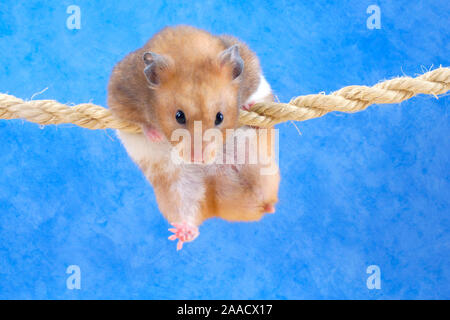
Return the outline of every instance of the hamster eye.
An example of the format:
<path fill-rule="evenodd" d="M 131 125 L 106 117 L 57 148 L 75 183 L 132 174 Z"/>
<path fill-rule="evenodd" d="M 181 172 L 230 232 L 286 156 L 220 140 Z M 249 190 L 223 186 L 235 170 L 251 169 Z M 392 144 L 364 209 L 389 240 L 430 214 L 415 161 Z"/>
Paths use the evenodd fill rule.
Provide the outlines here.
<path fill-rule="evenodd" d="M 186 122 L 186 118 L 184 112 L 180 110 L 178 110 L 175 116 L 176 120 L 179 124 L 185 124 Z"/>
<path fill-rule="evenodd" d="M 219 125 L 221 122 L 222 124 L 222 122 L 224 118 L 223 114 L 220 112 L 219 112 L 216 114 L 215 125 Z"/>

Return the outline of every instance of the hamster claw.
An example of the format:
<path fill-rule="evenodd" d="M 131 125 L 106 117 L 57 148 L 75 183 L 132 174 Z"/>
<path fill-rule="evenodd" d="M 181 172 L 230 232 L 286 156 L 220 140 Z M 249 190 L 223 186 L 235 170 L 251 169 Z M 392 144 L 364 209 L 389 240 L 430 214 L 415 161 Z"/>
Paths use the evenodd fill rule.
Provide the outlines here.
<path fill-rule="evenodd" d="M 199 234 L 198 228 L 189 224 L 185 222 L 181 223 L 172 223 L 173 228 L 169 228 L 168 230 L 174 234 L 168 237 L 168 239 L 173 241 L 178 239 L 177 247 L 177 251 L 181 250 L 183 246 L 184 242 L 189 242 L 194 240 Z"/>
<path fill-rule="evenodd" d="M 242 109 L 248 111 L 252 108 L 251 107 L 256 103 L 254 102 L 250 102 L 242 106 Z"/>

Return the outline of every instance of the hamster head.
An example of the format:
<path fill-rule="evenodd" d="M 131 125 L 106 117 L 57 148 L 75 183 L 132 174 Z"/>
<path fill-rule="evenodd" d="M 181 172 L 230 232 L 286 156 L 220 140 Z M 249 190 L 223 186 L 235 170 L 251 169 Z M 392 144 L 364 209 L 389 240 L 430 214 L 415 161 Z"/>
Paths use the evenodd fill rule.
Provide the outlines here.
<path fill-rule="evenodd" d="M 142 60 L 145 66 L 143 70 L 150 93 L 153 117 L 160 131 L 171 144 L 178 147 L 183 160 L 203 163 L 212 161 L 217 155 L 218 150 L 222 150 L 225 142 L 227 129 L 234 129 L 238 127 L 239 105 L 239 88 L 244 66 L 243 60 L 239 55 L 239 46 L 235 45 L 213 55 L 200 55 L 192 59 L 184 59 L 179 54 L 173 56 L 168 53 L 160 53 L 148 51 L 143 53 Z"/>

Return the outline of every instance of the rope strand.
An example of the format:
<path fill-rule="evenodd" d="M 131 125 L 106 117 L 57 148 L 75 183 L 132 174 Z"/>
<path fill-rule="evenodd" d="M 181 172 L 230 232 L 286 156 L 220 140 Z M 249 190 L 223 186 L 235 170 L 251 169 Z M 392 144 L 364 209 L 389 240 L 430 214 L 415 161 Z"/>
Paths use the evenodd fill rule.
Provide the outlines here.
<path fill-rule="evenodd" d="M 365 86 L 348 86 L 328 95 L 322 94 L 315 94 L 300 96 L 293 99 L 288 103 L 256 103 L 250 111 L 240 110 L 239 122 L 243 125 L 249 125 L 261 127 L 269 127 L 279 123 L 291 120 L 302 121 L 323 116 L 330 111 L 337 111 L 350 113 L 363 110 L 373 104 L 399 103 L 413 97 L 418 94 L 430 94 L 436 96 L 450 91 L 450 68 L 441 67 L 414 78 L 408 77 L 401 77 L 381 82 L 371 87 Z M 53 100 L 36 100 L 26 101 L 11 95 L 0 93 L 0 119 L 23 119 L 43 125 L 71 123 L 90 129 L 117 129 L 132 133 L 141 132 L 141 128 L 136 124 L 127 122 L 115 117 L 110 110 L 97 105 L 88 103 L 71 106 L 66 105 Z"/>

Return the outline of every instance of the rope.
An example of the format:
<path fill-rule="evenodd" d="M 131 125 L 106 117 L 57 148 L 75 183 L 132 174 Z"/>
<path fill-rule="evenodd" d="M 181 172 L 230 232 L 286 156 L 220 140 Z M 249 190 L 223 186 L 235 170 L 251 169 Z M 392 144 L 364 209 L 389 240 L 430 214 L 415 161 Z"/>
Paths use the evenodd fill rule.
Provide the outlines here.
<path fill-rule="evenodd" d="M 435 96 L 446 93 L 450 90 L 450 68 L 441 67 L 414 78 L 408 77 L 401 77 L 381 82 L 371 87 L 365 86 L 347 86 L 329 95 L 321 94 L 315 94 L 296 97 L 288 103 L 256 103 L 250 111 L 241 110 L 239 118 L 240 124 L 264 127 L 269 127 L 282 122 L 291 120 L 302 121 L 322 116 L 331 111 L 337 111 L 350 113 L 363 110 L 373 104 L 399 103 L 418 94 L 431 94 Z M 23 119 L 43 125 L 54 124 L 72 123 L 88 129 L 118 129 L 133 133 L 142 131 L 138 125 L 121 120 L 113 116 L 110 110 L 90 103 L 71 106 L 65 105 L 53 100 L 36 100 L 26 101 L 11 95 L 0 93 L 0 119 Z"/>

